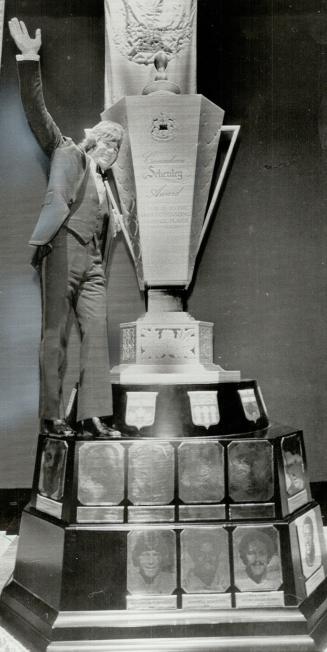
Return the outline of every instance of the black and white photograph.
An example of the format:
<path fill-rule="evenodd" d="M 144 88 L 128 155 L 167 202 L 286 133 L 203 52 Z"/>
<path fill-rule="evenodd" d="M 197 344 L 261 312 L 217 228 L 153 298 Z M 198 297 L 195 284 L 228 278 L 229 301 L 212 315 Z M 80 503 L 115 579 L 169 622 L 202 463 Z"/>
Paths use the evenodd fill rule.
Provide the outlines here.
<path fill-rule="evenodd" d="M 212 442 L 185 442 L 180 445 L 178 450 L 179 478 L 179 497 L 185 503 L 208 503 L 219 502 L 225 497 L 224 476 L 224 452 L 221 444 Z"/>
<path fill-rule="evenodd" d="M 236 502 L 258 502 L 267 501 L 272 498 L 274 491 L 273 464 L 273 450 L 271 444 L 266 441 L 246 441 L 244 442 L 232 442 L 228 447 L 229 496 Z"/>
<path fill-rule="evenodd" d="M 259 526 L 239 526 L 233 533 L 234 564 L 235 566 L 235 584 L 240 591 L 261 591 L 278 590 L 282 583 L 282 571 L 280 554 L 279 535 L 277 530 L 272 526 L 261 527 Z"/>
<path fill-rule="evenodd" d="M 182 588 L 188 593 L 220 593 L 226 591 L 230 584 L 229 556 L 228 543 L 228 534 L 223 528 L 211 527 L 203 527 L 184 530 L 181 535 L 181 555 L 182 577 Z"/>
<path fill-rule="evenodd" d="M 62 441 L 58 441 L 54 439 L 47 439 L 44 444 L 42 453 L 38 488 L 38 492 L 43 496 L 59 501 L 62 499 L 64 492 L 64 487 L 67 456 L 67 444 Z"/>
<path fill-rule="evenodd" d="M 124 451 L 121 445 L 117 443 L 103 442 L 85 442 L 79 447 L 78 498 L 79 502 L 83 505 L 116 505 L 120 503 L 124 496 Z"/>
<path fill-rule="evenodd" d="M 177 646 L 182 652 L 218 650 L 326 652 L 327 638 L 327 471 L 327 0 L 0 0 L 0 650 L 25 652 L 87 651 L 173 652 Z"/>
<path fill-rule="evenodd" d="M 133 595 L 138 594 L 170 595 L 175 590 L 177 581 L 176 574 L 176 544 L 175 533 L 171 531 L 149 530 L 130 532 L 127 541 L 128 550 L 127 573 L 127 586 L 129 593 Z"/>

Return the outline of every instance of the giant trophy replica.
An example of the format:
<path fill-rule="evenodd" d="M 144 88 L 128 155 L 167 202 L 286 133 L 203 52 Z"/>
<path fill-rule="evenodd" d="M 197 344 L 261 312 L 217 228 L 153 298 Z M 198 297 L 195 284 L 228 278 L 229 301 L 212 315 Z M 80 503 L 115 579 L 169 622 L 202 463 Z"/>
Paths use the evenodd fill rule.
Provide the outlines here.
<path fill-rule="evenodd" d="M 167 80 L 165 54 L 156 56 L 157 76 L 141 96 L 126 97 L 105 112 L 105 116 L 123 124 L 125 137 L 114 173 L 121 201 L 112 193 L 113 210 L 121 211 L 122 228 L 134 262 L 141 289 L 146 289 L 148 312 L 134 323 L 121 324 L 121 364 L 113 370 L 115 423 L 124 433 L 120 440 L 83 441 L 40 435 L 31 501 L 23 513 L 14 577 L 2 593 L 2 612 L 5 618 L 29 637 L 39 651 L 90 651 L 230 650 L 307 652 L 322 649 L 326 619 L 327 564 L 320 509 L 310 495 L 302 431 L 270 424 L 257 382 L 240 379 L 239 372 L 223 370 L 212 362 L 212 324 L 194 320 L 183 308 L 183 297 L 192 277 L 196 256 L 208 224 L 237 135 L 238 127 L 222 127 L 223 111 L 201 95 L 181 95 L 178 88 Z M 233 134 L 224 161 L 217 160 L 218 140 L 223 131 Z"/>

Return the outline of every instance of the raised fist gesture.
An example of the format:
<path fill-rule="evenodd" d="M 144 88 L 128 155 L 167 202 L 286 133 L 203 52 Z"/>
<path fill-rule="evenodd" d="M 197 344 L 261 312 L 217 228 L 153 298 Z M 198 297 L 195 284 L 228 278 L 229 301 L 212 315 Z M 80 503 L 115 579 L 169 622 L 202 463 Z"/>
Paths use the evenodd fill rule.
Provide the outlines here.
<path fill-rule="evenodd" d="M 18 48 L 22 54 L 37 54 L 41 46 L 41 30 L 38 28 L 35 33 L 35 37 L 31 38 L 28 33 L 28 31 L 23 21 L 19 21 L 17 18 L 13 18 L 8 22 L 10 33 Z"/>

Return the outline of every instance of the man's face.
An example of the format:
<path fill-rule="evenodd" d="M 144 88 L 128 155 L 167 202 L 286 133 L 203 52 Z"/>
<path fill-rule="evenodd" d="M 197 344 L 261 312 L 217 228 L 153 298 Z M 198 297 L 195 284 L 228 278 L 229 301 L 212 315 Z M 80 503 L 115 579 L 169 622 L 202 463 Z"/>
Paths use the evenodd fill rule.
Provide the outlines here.
<path fill-rule="evenodd" d="M 207 583 L 211 580 L 213 580 L 217 569 L 218 559 L 219 556 L 215 547 L 213 543 L 209 541 L 200 544 L 196 559 L 194 561 L 194 571 L 197 576 L 201 579 Z"/>
<path fill-rule="evenodd" d="M 249 543 L 248 548 L 246 554 L 246 561 L 247 559 L 246 567 L 249 574 L 251 576 L 259 583 L 263 578 L 266 573 L 268 562 L 268 558 L 267 549 L 264 543 L 257 539 L 255 539 Z"/>
<path fill-rule="evenodd" d="M 160 571 L 161 561 L 161 555 L 155 550 L 145 550 L 139 557 L 139 563 L 140 569 L 142 574 L 149 579 L 154 579 Z"/>
<path fill-rule="evenodd" d="M 117 142 L 104 137 L 100 137 L 97 142 L 95 148 L 88 153 L 93 159 L 97 165 L 99 165 L 102 171 L 105 172 L 113 165 L 117 158 L 119 150 L 119 146 Z"/>

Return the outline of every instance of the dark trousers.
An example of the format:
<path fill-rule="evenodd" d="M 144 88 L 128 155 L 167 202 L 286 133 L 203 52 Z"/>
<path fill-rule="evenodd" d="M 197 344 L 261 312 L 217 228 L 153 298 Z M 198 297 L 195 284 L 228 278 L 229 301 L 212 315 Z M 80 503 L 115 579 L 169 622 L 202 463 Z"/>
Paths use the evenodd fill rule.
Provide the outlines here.
<path fill-rule="evenodd" d="M 101 262 L 101 254 L 94 238 L 86 246 L 63 226 L 51 243 L 53 249 L 43 260 L 41 274 L 42 301 L 43 309 L 42 334 L 40 353 L 40 417 L 48 419 L 61 418 L 63 410 L 62 401 L 63 378 L 65 373 L 68 335 L 73 310 L 76 316 L 80 334 L 80 372 L 77 413 L 77 419 L 81 420 L 95 416 L 104 416 L 112 414 L 112 401 L 110 384 L 105 276 Z"/>

